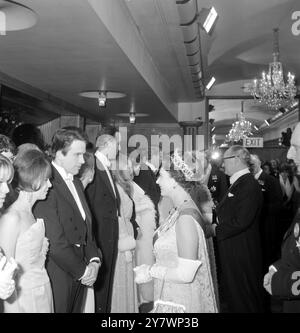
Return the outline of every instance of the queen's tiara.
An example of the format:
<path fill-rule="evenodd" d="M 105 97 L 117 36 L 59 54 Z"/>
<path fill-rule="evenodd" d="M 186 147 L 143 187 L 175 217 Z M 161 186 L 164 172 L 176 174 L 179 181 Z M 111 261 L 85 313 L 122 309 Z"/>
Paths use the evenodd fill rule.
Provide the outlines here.
<path fill-rule="evenodd" d="M 176 150 L 171 158 L 171 159 L 176 169 L 179 169 L 184 175 L 187 181 L 188 180 L 192 180 L 194 176 L 194 173 L 183 160 Z"/>

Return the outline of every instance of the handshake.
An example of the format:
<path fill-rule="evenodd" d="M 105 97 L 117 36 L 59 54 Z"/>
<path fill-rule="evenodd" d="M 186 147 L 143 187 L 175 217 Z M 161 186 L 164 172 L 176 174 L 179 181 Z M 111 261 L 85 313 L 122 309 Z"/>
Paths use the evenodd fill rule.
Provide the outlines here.
<path fill-rule="evenodd" d="M 0 255 L 1 259 L 0 260 L 0 299 L 5 300 L 10 297 L 13 293 L 15 289 L 15 282 L 13 279 L 14 274 L 16 269 L 17 269 L 17 265 L 16 261 L 12 258 L 11 257 L 8 261 L 5 256 Z"/>

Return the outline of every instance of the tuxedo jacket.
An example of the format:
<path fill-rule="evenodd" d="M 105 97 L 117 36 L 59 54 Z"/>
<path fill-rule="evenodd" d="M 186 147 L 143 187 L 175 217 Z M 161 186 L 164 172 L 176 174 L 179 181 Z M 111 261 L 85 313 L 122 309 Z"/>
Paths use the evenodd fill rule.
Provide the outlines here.
<path fill-rule="evenodd" d="M 263 312 L 262 296 L 263 292 L 262 283 L 263 279 L 261 241 L 259 231 L 259 224 L 261 209 L 263 201 L 262 193 L 258 183 L 252 174 L 248 173 L 240 177 L 228 190 L 225 196 L 216 209 L 219 224 L 216 228 L 216 235 L 222 272 L 222 276 L 224 280 L 224 289 L 227 294 L 228 306 L 230 312 Z"/>
<path fill-rule="evenodd" d="M 228 189 L 228 183 L 227 178 L 224 172 L 219 169 L 216 165 L 212 165 L 212 167 L 207 186 L 208 186 L 209 190 L 210 190 L 213 201 L 217 204 L 220 203 L 226 193 Z"/>
<path fill-rule="evenodd" d="M 82 302 L 82 299 L 75 299 L 76 290 L 78 291 L 82 285 L 78 281 L 84 274 L 87 265 L 92 257 L 101 257 L 101 254 L 97 247 L 92 235 L 92 222 L 91 213 L 88 207 L 80 180 L 74 178 L 74 184 L 86 215 L 86 220 L 84 221 L 74 198 L 65 182 L 55 167 L 52 167 L 52 188 L 50 188 L 46 200 L 38 202 L 34 208 L 34 214 L 36 218 L 43 218 L 45 225 L 45 230 L 46 236 L 49 240 L 49 249 L 46 267 L 51 283 L 53 294 L 55 312 L 72 312 L 72 306 L 81 306 L 75 302 Z"/>
<path fill-rule="evenodd" d="M 95 239 L 103 254 L 103 262 L 99 270 L 98 278 L 94 286 L 96 297 L 96 312 L 105 313 L 110 312 L 111 301 L 113 281 L 115 267 L 118 251 L 118 242 L 119 234 L 118 215 L 120 204 L 120 197 L 116 186 L 114 186 L 116 194 L 116 197 L 115 195 L 108 176 L 102 163 L 96 158 L 95 161 L 95 176 L 93 180 L 86 189 L 87 199 L 94 217 L 93 231 L 94 229 Z"/>
<path fill-rule="evenodd" d="M 300 212 L 294 217 L 294 220 L 284 237 L 281 249 L 281 258 L 272 265 L 278 270 L 272 277 L 271 284 L 272 296 L 279 297 L 284 300 L 283 305 L 283 312 L 295 312 L 300 313 L 300 243 L 299 235 L 300 223 Z"/>
<path fill-rule="evenodd" d="M 282 204 L 283 198 L 282 191 L 278 179 L 274 177 L 269 175 L 263 171 L 260 175 L 258 179 L 258 182 L 261 188 L 264 200 L 263 205 L 263 210 L 266 216 L 267 215 L 277 215 L 279 212 Z"/>

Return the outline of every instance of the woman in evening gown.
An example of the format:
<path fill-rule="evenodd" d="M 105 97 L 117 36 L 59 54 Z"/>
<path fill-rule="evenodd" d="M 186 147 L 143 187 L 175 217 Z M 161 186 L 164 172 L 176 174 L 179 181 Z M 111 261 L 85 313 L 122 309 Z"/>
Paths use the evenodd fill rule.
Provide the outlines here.
<path fill-rule="evenodd" d="M 0 223 L 0 244 L 7 258 L 14 257 L 18 265 L 18 269 L 15 277 L 16 285 L 15 292 L 4 303 L 4 312 L 19 313 L 48 313 L 53 312 L 53 307 L 52 292 L 49 279 L 45 267 L 45 261 L 48 248 L 48 241 L 45 237 L 45 227 L 42 219 L 35 219 L 32 213 L 32 208 L 37 200 L 44 200 L 51 185 L 49 178 L 51 174 L 51 166 L 44 154 L 36 150 L 29 150 L 17 156 L 14 162 L 16 180 L 19 194 L 17 199 L 9 208 L 1 218 Z"/>
<path fill-rule="evenodd" d="M 154 237 L 154 253 L 156 261 L 151 267 L 144 265 L 136 268 L 136 283 L 142 283 L 154 278 L 154 297 L 155 301 L 160 300 L 173 303 L 185 307 L 185 312 L 196 313 L 214 313 L 218 312 L 210 266 L 210 264 L 205 237 L 200 223 L 202 217 L 196 205 L 188 193 L 194 184 L 191 181 L 194 175 L 191 169 L 184 163 L 176 151 L 171 157 L 171 161 L 170 170 L 165 170 L 163 166 L 160 170 L 157 182 L 161 189 L 161 195 L 170 198 L 174 206 L 169 215 L 156 231 Z"/>
<path fill-rule="evenodd" d="M 112 298 L 111 309 L 112 313 L 138 313 L 137 287 L 134 281 L 134 276 L 133 269 L 135 266 L 135 252 L 136 242 L 134 238 L 134 233 L 133 226 L 131 222 L 131 218 L 133 213 L 133 202 L 131 198 L 132 197 L 133 187 L 132 175 L 129 163 L 131 162 L 126 158 L 119 158 L 116 169 L 113 174 L 120 197 L 120 209 L 121 215 L 118 220 L 119 226 L 118 254 L 116 264 L 114 278 Z"/>

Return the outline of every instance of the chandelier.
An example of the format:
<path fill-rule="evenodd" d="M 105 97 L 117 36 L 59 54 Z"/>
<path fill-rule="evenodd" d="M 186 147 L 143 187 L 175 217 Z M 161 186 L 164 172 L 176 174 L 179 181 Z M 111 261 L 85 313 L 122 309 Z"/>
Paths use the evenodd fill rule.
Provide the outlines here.
<path fill-rule="evenodd" d="M 279 29 L 275 28 L 273 31 L 274 40 L 273 41 L 273 62 L 269 63 L 269 68 L 268 73 L 262 72 L 262 78 L 259 80 L 254 79 L 252 87 L 250 87 L 251 93 L 255 99 L 264 104 L 271 109 L 279 110 L 279 108 L 288 106 L 294 102 L 294 98 L 297 92 L 297 89 L 294 82 L 295 76 L 289 72 L 287 76 L 287 83 L 285 83 L 283 73 L 283 68 L 282 64 L 279 60 Z"/>
<path fill-rule="evenodd" d="M 237 142 L 252 135 L 252 123 L 245 118 L 244 113 L 244 101 L 241 101 L 241 111 L 239 117 L 237 114 L 237 119 L 232 125 L 232 127 L 229 132 L 226 136 L 226 141 L 229 142 L 227 141 Z"/>

